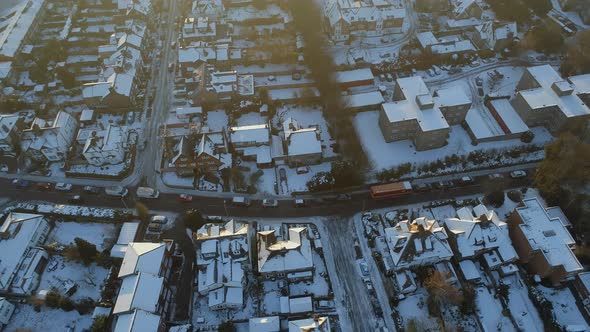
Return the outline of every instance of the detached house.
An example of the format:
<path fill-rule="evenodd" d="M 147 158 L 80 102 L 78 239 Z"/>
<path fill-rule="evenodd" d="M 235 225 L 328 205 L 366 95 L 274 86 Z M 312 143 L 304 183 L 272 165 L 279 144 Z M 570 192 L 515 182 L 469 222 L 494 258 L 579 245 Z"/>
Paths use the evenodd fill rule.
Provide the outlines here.
<path fill-rule="evenodd" d="M 289 118 L 283 122 L 284 146 L 284 151 L 286 151 L 288 166 L 295 167 L 306 165 L 319 164 L 322 160 L 322 146 L 318 127 L 302 128 L 297 121 L 291 118 Z"/>
<path fill-rule="evenodd" d="M 246 265 L 250 264 L 248 236 L 248 224 L 231 220 L 224 225 L 207 224 L 200 228 L 196 234 L 197 246 L 198 293 L 202 296 L 208 296 L 208 305 L 212 310 L 227 309 L 238 309 L 243 307 L 244 303 L 243 297 L 245 282 L 244 270 Z"/>
<path fill-rule="evenodd" d="M 469 260 L 482 260 L 489 269 L 500 269 L 500 273 L 507 274 L 516 272 L 516 268 L 512 263 L 517 262 L 518 256 L 512 245 L 508 233 L 508 225 L 500 220 L 494 211 L 488 211 L 486 207 L 482 205 L 478 205 L 474 210 L 476 216 L 467 208 L 463 208 L 459 218 L 446 218 L 444 224 L 449 236 L 449 242 L 453 250 L 458 261 Z"/>
<path fill-rule="evenodd" d="M 22 213 L 9 213 L 0 227 L 0 252 L 5 253 L 0 263 L 0 293 L 7 294 L 12 294 L 29 295 L 38 287 L 41 275 L 48 261 L 49 256 L 47 252 L 40 247 L 45 241 L 49 233 L 50 227 L 47 221 L 41 215 Z"/>
<path fill-rule="evenodd" d="M 439 225 L 436 220 L 428 220 L 425 216 L 411 221 L 407 220 L 401 221 L 394 227 L 385 228 L 385 238 L 389 248 L 394 276 L 400 292 L 405 293 L 409 293 L 415 291 L 417 287 L 411 272 L 415 268 L 423 266 L 432 266 L 441 271 L 450 279 L 456 279 L 455 273 L 449 261 L 453 256 L 452 250 L 448 242 L 448 237 L 443 227 Z"/>
<path fill-rule="evenodd" d="M 12 153 L 16 152 L 15 148 L 17 148 L 20 142 L 22 132 L 24 128 L 24 122 L 21 116 L 15 115 L 0 115 L 0 150 L 6 153 Z"/>
<path fill-rule="evenodd" d="M 21 138 L 21 151 L 31 160 L 35 162 L 52 162 L 63 161 L 66 157 L 75 138 L 78 124 L 75 118 L 66 112 L 60 111 L 54 120 L 48 121 L 36 118 L 29 129 L 23 130 Z"/>
<path fill-rule="evenodd" d="M 312 279 L 314 267 L 312 253 L 311 242 L 308 237 L 307 228 L 299 227 L 288 228 L 287 234 L 288 238 L 284 240 L 278 240 L 277 235 L 275 230 L 263 231 L 258 232 L 257 239 L 258 273 L 268 279 L 275 277 L 286 277 L 291 280 L 302 279 Z"/>
<path fill-rule="evenodd" d="M 163 331 L 171 303 L 172 292 L 168 286 L 172 263 L 171 259 L 173 244 L 170 240 L 160 243 L 143 243 L 135 242 L 129 243 L 128 248 L 125 253 L 118 277 L 121 278 L 121 287 L 113 309 L 116 321 L 114 331 Z"/>
<path fill-rule="evenodd" d="M 396 33 L 400 33 L 406 13 L 404 9 L 394 6 L 393 1 L 385 0 L 367 0 L 363 1 L 343 0 L 328 0 L 325 5 L 323 10 L 324 20 L 324 28 L 334 41 L 347 41 L 353 36 L 379 36 Z"/>
<path fill-rule="evenodd" d="M 570 279 L 583 270 L 583 268 L 573 251 L 575 247 L 575 241 L 559 217 L 551 217 L 547 210 L 537 198 L 530 198 L 524 200 L 511 214 L 508 221 L 509 225 L 510 238 L 520 258 L 521 262 L 525 263 L 529 272 L 536 274 L 543 278 L 549 279 L 554 285 Z"/>
<path fill-rule="evenodd" d="M 124 161 L 127 145 L 127 127 L 121 126 L 109 125 L 103 138 L 98 136 L 95 133 L 90 135 L 86 142 L 82 153 L 89 164 L 96 166 L 100 166 L 109 164 L 113 165 L 122 163 Z"/>
<path fill-rule="evenodd" d="M 256 161 L 257 165 L 260 167 L 269 167 L 272 165 L 271 146 L 271 137 L 269 124 L 263 124 L 235 127 L 231 127 L 229 131 L 229 135 L 233 151 L 242 156 L 246 160 Z"/>

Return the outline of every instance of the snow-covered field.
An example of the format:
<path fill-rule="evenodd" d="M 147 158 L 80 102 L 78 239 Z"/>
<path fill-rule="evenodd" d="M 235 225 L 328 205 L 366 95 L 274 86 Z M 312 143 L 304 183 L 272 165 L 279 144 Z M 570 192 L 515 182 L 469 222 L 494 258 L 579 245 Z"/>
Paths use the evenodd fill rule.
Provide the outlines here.
<path fill-rule="evenodd" d="M 408 296 L 400 302 L 396 308 L 400 317 L 403 317 L 403 323 L 406 327 L 410 320 L 414 320 L 419 328 L 419 330 L 431 330 L 433 331 L 438 330 L 439 325 L 435 319 L 429 316 L 427 305 L 427 296 L 426 292 L 419 292 Z"/>
<path fill-rule="evenodd" d="M 79 237 L 91 243 L 96 245 L 98 251 L 101 251 L 105 249 L 110 249 L 116 240 L 118 235 L 116 224 L 104 223 L 89 223 L 67 222 L 57 222 L 51 233 L 47 241 L 49 243 L 57 242 L 64 245 L 74 245 L 74 238 Z"/>
<path fill-rule="evenodd" d="M 354 119 L 354 124 L 366 154 L 371 162 L 373 167 L 376 171 L 399 165 L 408 162 L 416 164 L 422 164 L 431 162 L 444 158 L 453 154 L 460 155 L 466 155 L 473 151 L 479 150 L 484 151 L 494 149 L 506 149 L 526 145 L 518 139 L 482 143 L 475 146 L 471 144 L 471 140 L 467 132 L 460 126 L 452 126 L 447 145 L 441 148 L 423 151 L 416 151 L 414 145 L 410 140 L 406 140 L 388 143 L 384 139 L 378 124 L 379 112 L 373 111 L 371 112 L 363 112 L 356 115 Z M 536 137 L 531 144 L 545 144 L 553 139 L 549 132 L 543 128 L 540 127 L 536 128 L 531 128 Z"/>
<path fill-rule="evenodd" d="M 87 298 L 97 301 L 100 297 L 100 288 L 108 274 L 108 270 L 93 263 L 87 267 L 80 263 L 72 261 L 67 261 L 62 257 L 58 255 L 53 255 L 50 259 L 48 266 L 42 275 L 41 281 L 38 290 L 49 290 L 56 289 L 59 293 L 64 283 L 73 282 L 77 285 L 77 291 L 69 298 L 73 301 L 78 301 Z M 57 263 L 55 270 L 51 270 L 49 267 Z"/>
<path fill-rule="evenodd" d="M 4 331 L 32 331 L 36 332 L 47 331 L 68 331 L 68 328 L 72 328 L 73 331 L 80 332 L 89 328 L 92 323 L 92 314 L 81 315 L 75 310 L 68 312 L 58 309 L 53 309 L 41 306 L 39 313 L 35 311 L 33 305 L 26 304 L 18 305 L 14 313 Z"/>

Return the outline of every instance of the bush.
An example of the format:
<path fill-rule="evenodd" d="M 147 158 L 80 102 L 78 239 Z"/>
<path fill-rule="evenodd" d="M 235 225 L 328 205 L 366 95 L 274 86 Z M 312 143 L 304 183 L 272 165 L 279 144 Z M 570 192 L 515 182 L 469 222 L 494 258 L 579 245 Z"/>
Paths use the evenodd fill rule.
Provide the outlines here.
<path fill-rule="evenodd" d="M 507 193 L 508 198 L 512 201 L 516 203 L 518 203 L 522 201 L 522 195 L 520 191 L 516 190 L 511 190 L 511 191 Z"/>
<path fill-rule="evenodd" d="M 520 140 L 525 143 L 531 143 L 534 138 L 535 137 L 533 132 L 529 130 L 530 131 L 527 131 L 522 134 L 521 135 Z"/>
<path fill-rule="evenodd" d="M 505 198 L 504 192 L 502 191 L 496 191 L 496 190 L 490 192 L 486 194 L 484 198 L 487 204 L 488 203 L 497 208 L 503 205 Z"/>
<path fill-rule="evenodd" d="M 85 264 L 89 264 L 90 262 L 94 261 L 98 252 L 95 245 L 90 243 L 87 241 L 81 238 L 76 237 L 74 240 L 75 243 L 79 254 L 81 259 L 82 259 Z"/>
<path fill-rule="evenodd" d="M 310 192 L 315 192 L 331 190 L 335 183 L 335 181 L 331 173 L 327 172 L 318 172 L 306 184 Z"/>
<path fill-rule="evenodd" d="M 93 320 L 92 326 L 91 327 L 91 331 L 94 332 L 105 332 L 109 331 L 108 324 L 108 317 L 105 315 L 97 315 Z"/>
<path fill-rule="evenodd" d="M 73 310 L 75 308 L 74 303 L 67 297 L 63 297 L 62 295 L 59 300 L 59 307 L 63 310 L 68 312 Z"/>
<path fill-rule="evenodd" d="M 56 308 L 59 306 L 59 302 L 61 297 L 62 296 L 57 293 L 53 291 L 49 291 L 46 295 L 45 302 L 46 305 L 51 308 Z"/>

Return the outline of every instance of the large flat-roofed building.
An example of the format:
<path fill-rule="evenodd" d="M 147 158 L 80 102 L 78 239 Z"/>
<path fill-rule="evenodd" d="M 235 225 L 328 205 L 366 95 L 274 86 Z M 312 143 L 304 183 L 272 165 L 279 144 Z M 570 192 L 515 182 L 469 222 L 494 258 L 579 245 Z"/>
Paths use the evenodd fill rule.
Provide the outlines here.
<path fill-rule="evenodd" d="M 514 247 L 519 255 L 521 262 L 525 263 L 530 272 L 548 279 L 555 285 L 565 280 L 570 279 L 583 270 L 583 268 L 573 251 L 575 247 L 575 241 L 559 217 L 552 217 L 538 198 L 527 198 L 512 213 L 509 218 L 509 233 Z"/>
<path fill-rule="evenodd" d="M 379 122 L 380 128 L 385 139 L 385 141 L 390 142 L 409 139 L 413 140 L 417 150 L 426 150 L 440 147 L 445 145 L 450 128 L 438 105 L 425 84 L 421 77 L 416 77 L 403 78 L 398 80 L 394 90 L 394 101 L 382 104 L 380 113 Z"/>
<path fill-rule="evenodd" d="M 514 108 L 528 126 L 544 126 L 552 132 L 558 132 L 562 130 L 573 122 L 590 119 L 590 109 L 583 99 L 587 99 L 590 81 L 590 75 L 583 75 L 571 77 L 567 80 L 563 79 L 555 69 L 549 65 L 527 67 L 517 86 L 517 93 L 511 101 Z"/>

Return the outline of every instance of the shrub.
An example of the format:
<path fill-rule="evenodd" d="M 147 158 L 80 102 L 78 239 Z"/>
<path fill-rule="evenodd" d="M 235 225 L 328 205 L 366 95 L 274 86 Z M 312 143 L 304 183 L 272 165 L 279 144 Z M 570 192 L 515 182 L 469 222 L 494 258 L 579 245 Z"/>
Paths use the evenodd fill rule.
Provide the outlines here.
<path fill-rule="evenodd" d="M 62 295 L 59 300 L 59 306 L 62 310 L 67 311 L 72 311 L 75 307 L 74 308 L 74 303 L 67 297 L 63 297 Z"/>
<path fill-rule="evenodd" d="M 76 237 L 74 240 L 80 257 L 83 261 L 85 264 L 89 264 L 90 262 L 94 261 L 98 252 L 95 245 L 90 243 L 87 241 L 81 238 Z"/>
<path fill-rule="evenodd" d="M 46 294 L 45 303 L 48 307 L 54 308 L 58 307 L 61 296 L 57 293 L 53 291 L 50 291 Z"/>

